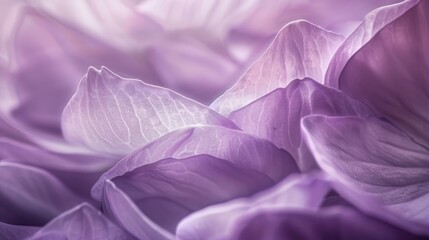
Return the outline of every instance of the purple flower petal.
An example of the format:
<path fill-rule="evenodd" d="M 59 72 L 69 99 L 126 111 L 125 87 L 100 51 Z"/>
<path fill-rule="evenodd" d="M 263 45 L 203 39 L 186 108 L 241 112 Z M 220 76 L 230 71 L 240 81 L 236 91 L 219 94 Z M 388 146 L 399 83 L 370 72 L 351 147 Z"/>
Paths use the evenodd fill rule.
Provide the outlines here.
<path fill-rule="evenodd" d="M 340 181 L 351 188 L 370 195 L 374 197 L 393 212 L 407 219 L 415 221 L 414 225 L 425 224 L 427 228 L 429 213 L 429 178 L 428 174 L 429 164 L 428 157 L 429 153 L 427 149 L 417 144 L 403 132 L 388 123 L 375 118 L 341 117 L 309 116 L 303 120 L 305 138 L 321 168 Z"/>
<path fill-rule="evenodd" d="M 291 153 L 303 172 L 318 167 L 314 159 L 306 144 L 302 141 L 301 136 L 300 122 L 303 117 L 313 114 L 318 114 L 330 116 L 372 116 L 371 111 L 363 104 L 348 97 L 340 91 L 325 87 L 311 79 L 306 79 L 302 80 L 294 80 L 285 88 L 279 88 L 244 107 L 233 112 L 229 116 L 242 130 L 273 142 L 276 146 L 284 149 Z"/>
<path fill-rule="evenodd" d="M 37 168 L 14 163 L 0 162 L 0 213 L 0 221 L 11 223 L 24 224 L 42 224 L 64 211 L 80 203 L 81 199 L 76 196 L 54 177 L 47 172 Z"/>
<path fill-rule="evenodd" d="M 25 226 L 16 225 L 12 225 L 0 222 L 0 239 L 7 240 L 20 240 L 25 239 L 30 236 L 34 234 L 38 229 L 37 227 Z"/>
<path fill-rule="evenodd" d="M 338 50 L 333 57 L 329 66 L 325 79 L 325 84 L 331 87 L 338 88 L 339 86 L 340 75 L 350 58 L 375 36 L 375 35 L 387 25 L 413 7 L 420 1 L 418 0 L 408 0 L 401 3 L 376 9 L 367 15 L 364 20 L 344 42 L 338 49 Z"/>
<path fill-rule="evenodd" d="M 133 201 L 111 181 L 107 179 L 103 195 L 102 203 L 104 212 L 111 219 L 138 239 L 146 239 L 167 240 L 174 239 L 174 235 L 163 229 L 142 213 Z"/>
<path fill-rule="evenodd" d="M 134 239 L 121 229 L 112 223 L 99 212 L 90 205 L 85 203 L 84 203 L 62 214 L 50 222 L 33 235 L 29 240 L 63 239 L 72 240 L 95 240 L 99 239 L 114 240 L 127 240 Z"/>
<path fill-rule="evenodd" d="M 279 87 L 286 87 L 293 80 L 308 77 L 320 81 L 323 79 L 327 67 L 330 59 L 337 49 L 343 39 L 341 36 L 324 30 L 305 21 L 297 21 L 289 24 L 282 29 L 266 52 L 253 65 L 236 84 L 215 101 L 211 106 L 213 108 L 225 115 L 246 105 Z"/>
<path fill-rule="evenodd" d="M 121 160 L 113 168 L 106 172 L 94 186 L 92 190 L 92 194 L 95 198 L 100 199 L 105 181 L 122 175 L 144 165 L 156 162 L 163 159 L 170 158 L 186 158 L 196 155 L 205 154 L 234 163 L 239 166 L 243 167 L 247 167 L 264 173 L 274 181 L 278 181 L 289 174 L 298 171 L 295 161 L 286 151 L 279 149 L 267 140 L 263 140 L 236 130 L 212 126 L 204 126 L 202 127 L 183 129 L 170 133 L 143 147 L 137 150 Z"/>
<path fill-rule="evenodd" d="M 373 107 L 375 111 L 409 134 L 417 142 L 429 147 L 429 113 L 427 106 L 429 99 L 429 44 L 429 30 L 429 1 L 417 1 L 419 2 L 383 28 L 364 46 L 349 59 L 339 78 L 339 88 L 349 95 Z"/>
<path fill-rule="evenodd" d="M 233 199 L 237 197 L 247 196 L 271 186 L 274 184 L 274 180 L 269 177 L 263 170 L 255 170 L 251 163 L 243 163 L 238 159 L 234 159 L 230 161 L 216 158 L 209 155 L 196 155 L 191 157 L 182 159 L 166 159 L 147 165 L 142 166 L 112 180 L 121 190 L 129 196 L 140 209 L 144 213 L 151 219 L 158 224 L 173 233 L 177 224 L 184 217 L 193 212 L 209 205 Z"/>
<path fill-rule="evenodd" d="M 138 80 L 121 78 L 104 67 L 99 71 L 91 67 L 87 74 L 82 80 L 76 93 L 65 108 L 62 119 L 62 124 L 64 136 L 71 141 L 79 143 L 98 151 L 118 155 L 124 155 L 167 133 L 183 127 L 195 125 L 215 125 L 236 128 L 233 122 L 203 105 L 182 96 L 170 90 L 146 84 Z"/>

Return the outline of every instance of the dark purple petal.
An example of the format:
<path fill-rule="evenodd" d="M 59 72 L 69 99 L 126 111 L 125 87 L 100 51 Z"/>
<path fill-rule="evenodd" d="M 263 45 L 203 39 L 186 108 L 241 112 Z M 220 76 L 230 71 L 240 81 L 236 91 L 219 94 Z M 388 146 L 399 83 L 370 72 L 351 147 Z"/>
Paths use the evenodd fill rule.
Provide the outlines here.
<path fill-rule="evenodd" d="M 96 240 L 100 239 L 113 240 L 130 240 L 134 238 L 130 236 L 121 229 L 112 223 L 99 212 L 90 205 L 85 203 L 84 203 L 62 214 L 50 222 L 34 234 L 29 240 L 67 239 L 68 240 Z"/>
<path fill-rule="evenodd" d="M 267 239 L 274 240 L 294 240 L 298 239 L 303 240 L 360 240 L 364 239 L 371 240 L 387 239 L 392 240 L 421 240 L 429 238 L 412 234 L 375 218 L 370 217 L 352 208 L 340 207 L 331 207 L 316 212 L 291 210 L 287 211 L 271 210 L 262 211 L 245 218 L 241 220 L 240 225 L 236 228 L 237 232 L 234 237 L 230 238 L 236 240 L 263 240 Z"/>
<path fill-rule="evenodd" d="M 305 139 L 310 147 L 320 167 L 332 176 L 351 188 L 374 197 L 391 211 L 404 218 L 414 221 L 413 225 L 425 224 L 427 229 L 429 213 L 429 174 L 429 153 L 427 149 L 417 144 L 403 132 L 389 123 L 375 118 L 341 117 L 309 116 L 303 120 Z"/>
<path fill-rule="evenodd" d="M 338 88 L 339 86 L 340 75 L 350 58 L 382 29 L 391 22 L 403 14 L 408 10 L 416 5 L 420 0 L 408 0 L 401 3 L 376 9 L 367 15 L 364 20 L 344 42 L 339 48 L 333 57 L 329 66 L 325 79 L 325 84 L 331 87 Z"/>
<path fill-rule="evenodd" d="M 103 195 L 102 203 L 103 207 L 103 211 L 106 215 L 120 226 L 138 239 L 146 239 L 167 240 L 174 239 L 173 235 L 159 226 L 144 214 L 140 210 L 133 200 L 117 187 L 114 183 L 107 179 Z"/>
<path fill-rule="evenodd" d="M 269 140 L 277 146 L 286 150 L 294 157 L 303 172 L 318 167 L 314 159 L 306 144 L 302 141 L 300 125 L 301 119 L 307 115 L 316 114 L 331 116 L 368 116 L 372 115 L 371 111 L 363 104 L 350 98 L 343 93 L 337 90 L 325 87 L 311 79 L 306 79 L 302 80 L 294 80 L 285 88 L 279 88 L 242 108 L 231 113 L 229 117 L 244 131 Z"/>
<path fill-rule="evenodd" d="M 289 24 L 280 31 L 274 41 L 261 58 L 257 60 L 237 83 L 214 102 L 211 107 L 225 115 L 246 105 L 279 87 L 286 87 L 293 80 L 309 77 L 318 81 L 322 81 L 331 56 L 333 55 L 344 38 L 331 32 L 328 32 L 306 21 L 298 21 Z"/>
<path fill-rule="evenodd" d="M 72 142 L 80 143 L 95 150 L 105 153 L 120 155 L 124 155 L 167 133 L 184 127 L 196 125 L 215 125 L 236 128 L 235 123 L 203 105 L 167 89 L 147 84 L 139 80 L 121 78 L 105 68 L 98 70 L 90 68 L 87 74 L 82 80 L 77 91 L 65 108 L 62 118 L 62 127 L 64 136 Z"/>
<path fill-rule="evenodd" d="M 105 181 L 122 175 L 144 165 L 156 162 L 163 159 L 170 158 L 187 158 L 195 155 L 206 154 L 224 160 L 231 162 L 240 167 L 246 167 L 257 171 L 262 172 L 274 181 L 279 181 L 287 175 L 298 171 L 295 161 L 286 151 L 279 149 L 267 140 L 260 139 L 242 132 L 222 127 L 210 126 L 201 126 L 201 127 L 182 129 L 167 134 L 153 142 L 139 149 L 122 159 L 113 168 L 106 172 L 94 186 L 91 192 L 95 198 L 100 199 Z"/>
<path fill-rule="evenodd" d="M 349 59 L 339 78 L 339 88 L 351 96 L 373 107 L 375 111 L 409 134 L 414 140 L 429 147 L 429 113 L 427 106 L 429 99 L 429 44 L 429 1 L 417 1 L 419 2 L 383 28 L 367 43 Z"/>
<path fill-rule="evenodd" d="M 37 225 L 42 224 L 64 211 L 80 203 L 82 200 L 65 187 L 65 186 L 49 173 L 37 168 L 14 163 L 0 162 L 0 221 L 4 222 L 20 224 L 32 224 Z"/>
<path fill-rule="evenodd" d="M 16 225 L 12 225 L 0 222 L 0 239 L 5 240 L 21 240 L 26 238 L 30 236 L 35 233 L 38 229 L 37 227 L 25 226 Z"/>
<path fill-rule="evenodd" d="M 191 157 L 182 159 L 166 159 L 147 165 L 138 168 L 112 180 L 121 190 L 129 196 L 145 215 L 169 231 L 174 232 L 176 225 L 182 218 L 195 211 L 207 206 L 217 203 L 233 199 L 237 197 L 248 196 L 273 185 L 274 181 L 262 170 L 255 170 L 250 163 L 246 166 L 237 159 L 230 161 L 216 158 L 209 155 L 196 155 Z"/>

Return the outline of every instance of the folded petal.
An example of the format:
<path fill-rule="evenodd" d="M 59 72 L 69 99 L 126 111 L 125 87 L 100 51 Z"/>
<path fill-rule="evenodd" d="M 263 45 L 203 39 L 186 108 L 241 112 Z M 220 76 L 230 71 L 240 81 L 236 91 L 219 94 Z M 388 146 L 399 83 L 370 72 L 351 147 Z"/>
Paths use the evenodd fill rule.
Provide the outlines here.
<path fill-rule="evenodd" d="M 38 229 L 37 227 L 25 226 L 16 225 L 12 225 L 0 222 L 0 238 L 4 240 L 20 240 L 25 239 L 35 233 Z"/>
<path fill-rule="evenodd" d="M 103 193 L 103 197 L 102 201 L 103 211 L 109 218 L 138 239 L 151 240 L 151 239 L 164 240 L 171 240 L 175 238 L 171 233 L 165 230 L 154 222 L 142 212 L 129 196 L 128 196 L 111 181 L 109 179 L 106 183 Z"/>
<path fill-rule="evenodd" d="M 286 87 L 293 80 L 308 77 L 318 81 L 322 81 L 330 59 L 344 38 L 331 32 L 328 32 L 306 21 L 298 21 L 289 24 L 282 29 L 266 52 L 262 55 L 238 81 L 233 87 L 228 90 L 211 105 L 212 108 L 225 115 L 246 105 L 279 87 Z"/>
<path fill-rule="evenodd" d="M 367 43 L 349 59 L 339 78 L 339 88 L 351 96 L 371 106 L 378 113 L 406 132 L 416 141 L 429 147 L 429 112 L 426 105 L 429 100 L 429 45 L 425 43 L 429 42 L 429 1 L 419 1 L 397 18 L 385 26 Z"/>
<path fill-rule="evenodd" d="M 110 240 L 125 240 L 134 239 L 121 229 L 112 223 L 99 212 L 90 205 L 86 203 L 84 203 L 62 214 L 37 231 L 29 240 L 61 239 L 74 240 L 82 240 L 80 239 L 91 240 L 103 239 Z"/>
<path fill-rule="evenodd" d="M 421 1 L 417 0 L 408 0 L 398 4 L 382 7 L 371 12 L 365 17 L 363 21 L 344 42 L 333 56 L 325 77 L 325 84 L 331 87 L 338 88 L 339 86 L 340 75 L 350 58 L 375 36 L 375 35 L 387 25 L 402 15 L 411 8 Z"/>
<path fill-rule="evenodd" d="M 47 172 L 37 168 L 14 163 L 0 162 L 0 207 L 0 221 L 19 224 L 32 224 L 37 225 L 42 224 L 64 211 L 80 203 L 81 199 L 75 195 L 53 176 Z"/>
<path fill-rule="evenodd" d="M 169 231 L 174 232 L 178 222 L 187 215 L 204 207 L 221 202 L 244 196 L 248 196 L 273 185 L 274 181 L 270 178 L 264 170 L 256 170 L 252 168 L 251 164 L 244 165 L 236 159 L 231 161 L 216 158 L 209 155 L 196 155 L 182 159 L 165 159 L 152 164 L 142 166 L 112 180 L 121 190 L 129 196 L 140 209 L 144 213 L 151 219 L 158 224 Z"/>
<path fill-rule="evenodd" d="M 375 118 L 341 117 L 309 116 L 303 120 L 304 135 L 307 142 L 321 168 L 340 181 L 351 188 L 374 197 L 382 204 L 399 216 L 414 221 L 414 225 L 423 224 L 429 224 L 428 218 L 429 214 L 429 178 L 428 174 L 429 168 L 429 153 L 427 149 L 417 144 L 406 134 L 389 123 Z"/>
<path fill-rule="evenodd" d="M 101 152 L 119 155 L 124 155 L 167 133 L 183 127 L 195 125 L 215 125 L 236 128 L 233 122 L 203 105 L 182 96 L 170 90 L 146 84 L 138 80 L 121 78 L 104 67 L 99 71 L 91 67 L 87 74 L 82 80 L 77 91 L 65 108 L 62 119 L 63 135 L 71 141 L 79 143 Z"/>
<path fill-rule="evenodd" d="M 260 139 L 242 132 L 226 128 L 213 126 L 204 126 L 200 127 L 183 129 L 172 132 L 137 150 L 119 161 L 113 168 L 106 172 L 94 186 L 92 190 L 92 194 L 95 198 L 100 199 L 105 181 L 122 175 L 144 165 L 156 162 L 163 159 L 170 158 L 187 158 L 196 155 L 204 154 L 233 163 L 240 167 L 246 167 L 263 173 L 276 182 L 280 180 L 289 174 L 298 171 L 296 164 L 290 154 L 283 150 L 279 149 L 267 140 Z"/>
<path fill-rule="evenodd" d="M 330 88 L 324 86 L 311 79 L 306 79 L 302 80 L 294 80 L 285 88 L 280 88 L 233 112 L 229 116 L 242 130 L 273 142 L 276 146 L 284 149 L 291 153 L 303 172 L 317 167 L 312 154 L 301 137 L 300 123 L 302 118 L 308 115 L 315 114 L 319 114 L 327 116 L 368 116 L 372 115 L 371 111 L 363 104 L 355 100 L 350 98 L 340 91 Z"/>

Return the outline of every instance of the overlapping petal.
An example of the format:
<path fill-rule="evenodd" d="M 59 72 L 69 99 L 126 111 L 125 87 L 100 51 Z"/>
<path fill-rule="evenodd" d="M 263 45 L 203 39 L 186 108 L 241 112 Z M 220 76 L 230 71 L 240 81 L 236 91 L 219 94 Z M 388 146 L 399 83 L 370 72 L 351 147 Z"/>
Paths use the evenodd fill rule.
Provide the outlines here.
<path fill-rule="evenodd" d="M 322 81 L 330 59 L 335 52 L 342 41 L 343 37 L 331 32 L 326 31 L 306 21 L 299 21 L 288 24 L 280 31 L 273 42 L 267 50 L 234 85 L 215 101 L 210 107 L 225 115 L 246 105 L 279 87 L 286 87 L 292 80 L 308 77 L 318 81 Z"/>
<path fill-rule="evenodd" d="M 298 171 L 296 163 L 289 153 L 276 147 L 270 142 L 239 131 L 222 127 L 210 126 L 201 126 L 203 127 L 188 128 L 175 131 L 165 135 L 153 142 L 135 151 L 119 161 L 113 168 L 106 172 L 94 186 L 92 193 L 95 198 L 100 199 L 105 181 L 122 175 L 144 165 L 156 162 L 163 159 L 170 158 L 185 158 L 197 155 L 204 154 L 212 156 L 216 158 L 235 163 L 239 167 L 252 169 L 256 171 L 262 172 L 275 182 L 279 181 L 289 174 Z"/>
<path fill-rule="evenodd" d="M 44 224 L 52 218 L 66 210 L 80 203 L 82 200 L 69 190 L 58 180 L 46 171 L 37 168 L 14 163 L 0 162 L 0 207 L 0 221 L 4 222 L 22 224 Z"/>
<path fill-rule="evenodd" d="M 63 239 L 72 240 L 79 240 L 83 239 L 90 240 L 102 239 L 111 240 L 130 240 L 134 238 L 129 235 L 111 222 L 99 212 L 90 205 L 86 203 L 84 203 L 62 214 L 37 231 L 34 235 L 27 239 L 32 240 Z"/>
<path fill-rule="evenodd" d="M 376 118 L 342 117 L 310 116 L 303 120 L 305 138 L 321 168 L 340 181 L 352 188 L 373 196 L 395 213 L 407 219 L 424 224 L 428 224 L 429 194 L 428 188 L 429 180 L 428 172 L 429 162 L 429 153 L 427 149 L 417 144 L 405 133 L 389 123 Z"/>
<path fill-rule="evenodd" d="M 408 4 L 415 4 L 384 27 L 349 59 L 339 77 L 339 88 L 350 96 L 370 105 L 379 114 L 385 117 L 394 124 L 404 130 L 416 141 L 429 147 L 429 123 L 429 112 L 427 108 L 427 102 L 429 102 L 429 45 L 425 43 L 429 42 L 429 1 L 412 1 Z M 404 5 L 399 5 L 397 11 L 403 11 Z"/>
<path fill-rule="evenodd" d="M 76 93 L 65 108 L 62 118 L 62 126 L 65 137 L 71 141 L 83 144 L 88 147 L 101 152 L 119 155 L 124 155 L 140 147 L 165 134 L 184 127 L 196 125 L 213 125 L 236 128 L 232 121 L 215 112 L 207 107 L 192 100 L 184 97 L 170 90 L 146 84 L 138 80 L 121 78 L 104 67 L 99 71 L 91 67 L 87 74 L 82 80 Z"/>
<path fill-rule="evenodd" d="M 294 80 L 285 88 L 279 88 L 242 108 L 231 113 L 229 117 L 244 131 L 269 140 L 277 146 L 290 152 L 299 165 L 301 170 L 306 171 L 318 167 L 312 155 L 301 136 L 300 122 L 303 117 L 313 114 L 319 114 L 327 116 L 369 116 L 373 115 L 369 109 L 363 104 L 355 100 L 350 98 L 340 91 L 326 87 L 311 79 L 305 79 L 301 80 Z"/>
<path fill-rule="evenodd" d="M 30 236 L 35 233 L 38 229 L 37 227 L 25 226 L 16 225 L 12 225 L 0 222 L 0 238 L 6 240 L 21 240 L 26 238 Z"/>

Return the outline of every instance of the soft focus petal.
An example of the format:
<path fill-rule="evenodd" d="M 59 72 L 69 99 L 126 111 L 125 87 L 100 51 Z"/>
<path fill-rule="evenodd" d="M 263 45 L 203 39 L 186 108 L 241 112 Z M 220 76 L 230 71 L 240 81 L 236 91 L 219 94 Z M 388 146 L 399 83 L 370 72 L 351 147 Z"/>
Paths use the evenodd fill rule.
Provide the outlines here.
<path fill-rule="evenodd" d="M 368 116 L 372 115 L 369 109 L 361 103 L 348 97 L 340 91 L 325 87 L 311 79 L 306 79 L 302 80 L 294 80 L 285 88 L 279 88 L 244 107 L 231 113 L 229 117 L 244 131 L 269 140 L 277 146 L 286 150 L 294 157 L 303 172 L 317 167 L 313 157 L 306 144 L 302 141 L 300 125 L 301 119 L 306 116 L 312 114 L 318 114 L 330 116 Z"/>
<path fill-rule="evenodd" d="M 341 117 L 309 116 L 303 120 L 305 138 L 321 168 L 351 188 L 359 190 L 375 197 L 392 211 L 404 218 L 425 224 L 429 224 L 429 174 L 429 153 L 427 149 L 417 144 L 404 133 L 388 123 L 375 118 Z"/>
<path fill-rule="evenodd" d="M 350 96 L 370 105 L 380 114 L 409 134 L 415 141 L 429 147 L 429 112 L 427 106 L 429 99 L 429 43 L 429 1 L 419 1 L 418 3 L 379 31 L 369 42 L 350 58 L 340 76 L 339 83 L 339 88 Z"/>
<path fill-rule="evenodd" d="M 80 203 L 81 199 L 76 196 L 60 182 L 50 174 L 40 169 L 19 164 L 13 163 L 0 162 L 0 213 L 0 221 L 11 223 L 24 224 L 42 224 L 64 211 Z"/>
<path fill-rule="evenodd" d="M 103 212 L 123 228 L 138 239 L 145 240 L 150 240 L 154 239 L 159 240 L 170 240 L 175 239 L 173 235 L 159 226 L 140 211 L 138 207 L 124 192 L 117 188 L 115 184 L 109 180 L 108 180 L 104 189 L 102 202 L 103 206 Z"/>
<path fill-rule="evenodd" d="M 82 80 L 77 91 L 65 108 L 62 119 L 63 134 L 69 141 L 80 143 L 97 151 L 119 155 L 123 155 L 167 133 L 183 127 L 195 125 L 215 125 L 236 128 L 232 121 L 213 111 L 207 107 L 192 100 L 184 97 L 170 90 L 146 84 L 138 80 L 121 78 L 104 67 L 99 71 L 91 67 L 87 74 Z"/>
<path fill-rule="evenodd" d="M 221 127 L 209 126 L 189 128 L 172 132 L 141 148 L 130 154 L 118 162 L 113 168 L 106 172 L 94 186 L 92 193 L 95 198 L 100 199 L 105 180 L 124 175 L 124 174 L 144 165 L 156 162 L 166 158 L 185 158 L 196 155 L 205 154 L 221 159 L 235 163 L 238 167 L 247 167 L 266 174 L 270 178 L 275 181 L 279 181 L 289 173 L 298 171 L 295 161 L 286 151 L 279 149 L 267 140 L 260 139 L 242 132 Z"/>
<path fill-rule="evenodd" d="M 287 209 L 291 209 L 295 210 L 299 209 L 313 211 L 317 209 L 323 201 L 324 196 L 330 191 L 330 183 L 312 175 L 297 175 L 290 177 L 273 187 L 250 198 L 239 199 L 225 203 L 209 207 L 195 213 L 184 219 L 179 225 L 177 229 L 177 237 L 181 240 L 195 240 L 204 239 L 209 240 L 214 239 L 218 240 L 229 239 L 234 231 L 235 226 L 243 216 L 257 212 L 266 209 L 274 209 L 281 211 Z"/>
<path fill-rule="evenodd" d="M 0 222 L 0 239 L 7 240 L 21 240 L 26 238 L 30 236 L 35 233 L 38 229 L 37 227 L 25 226 L 16 225 L 12 225 Z"/>
<path fill-rule="evenodd" d="M 238 81 L 233 87 L 228 90 L 211 105 L 212 108 L 225 115 L 246 105 L 279 87 L 286 87 L 293 80 L 308 77 L 318 81 L 322 81 L 331 56 L 333 55 L 344 38 L 331 32 L 328 32 L 306 21 L 297 21 L 289 24 L 281 30 L 269 48 Z"/>
<path fill-rule="evenodd" d="M 216 158 L 209 155 L 197 155 L 183 159 L 165 159 L 152 164 L 142 166 L 112 180 L 118 187 L 126 193 L 147 216 L 164 228 L 174 232 L 176 225 L 182 218 L 195 211 L 212 204 L 229 200 L 238 197 L 247 196 L 264 189 L 274 184 L 274 180 L 269 177 L 265 172 L 254 169 L 251 163 L 244 165 L 238 161 L 242 159 L 233 159 L 230 161 Z"/>
<path fill-rule="evenodd" d="M 84 203 L 62 214 L 50 222 L 34 234 L 29 240 L 54 240 L 58 239 L 77 240 L 96 240 L 100 239 L 113 240 L 131 240 L 133 238 L 127 234 L 121 229 L 112 223 L 99 212 L 91 206 L 85 203 Z"/>
<path fill-rule="evenodd" d="M 316 212 L 302 211 L 291 210 L 289 211 L 268 210 L 259 212 L 241 220 L 240 227 L 237 227 L 237 232 L 232 239 L 237 240 L 263 240 L 267 239 L 274 240 L 294 240 L 298 239 L 303 240 L 360 240 L 364 239 L 371 240 L 387 239 L 392 240 L 418 240 L 429 239 L 426 237 L 415 235 L 377 219 L 365 215 L 358 211 L 351 208 L 341 207 L 333 207 Z"/>
<path fill-rule="evenodd" d="M 349 60 L 357 51 L 369 41 L 382 29 L 388 24 L 400 16 L 421 1 L 417 0 L 408 0 L 398 4 L 397 4 L 380 8 L 373 11 L 366 16 L 364 20 L 344 42 L 338 49 L 338 50 L 333 57 L 330 64 L 325 77 L 325 84 L 331 87 L 338 88 L 339 84 L 340 75 Z"/>

